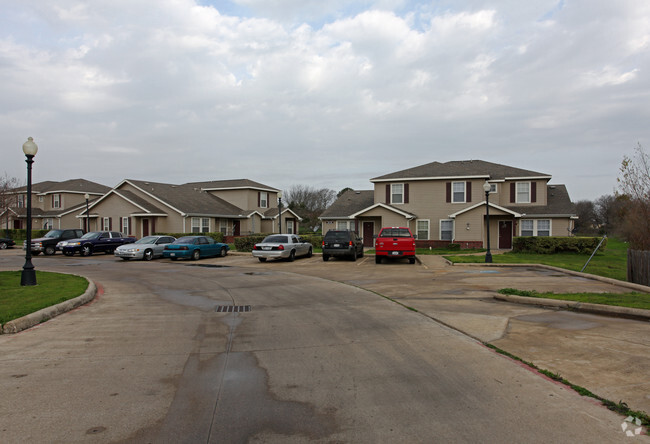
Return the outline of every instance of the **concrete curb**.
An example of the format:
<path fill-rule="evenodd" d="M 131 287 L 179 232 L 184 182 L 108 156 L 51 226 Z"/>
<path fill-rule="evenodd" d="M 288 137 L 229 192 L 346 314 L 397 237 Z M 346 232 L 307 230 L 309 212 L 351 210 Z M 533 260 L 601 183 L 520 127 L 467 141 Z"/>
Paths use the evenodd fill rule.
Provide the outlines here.
<path fill-rule="evenodd" d="M 2 326 L 1 334 L 13 334 L 32 327 L 36 325 L 87 303 L 95 298 L 97 291 L 96 285 L 91 281 L 84 277 L 88 282 L 88 286 L 85 292 L 81 295 L 77 297 L 43 309 L 25 316 L 8 322 Z"/>
<path fill-rule="evenodd" d="M 504 295 L 501 294 L 494 296 L 494 299 L 507 302 L 553 308 L 579 311 L 602 315 L 621 317 L 631 319 L 646 321 L 650 321 L 650 310 L 588 303 L 542 298 L 529 297 L 513 295 Z"/>

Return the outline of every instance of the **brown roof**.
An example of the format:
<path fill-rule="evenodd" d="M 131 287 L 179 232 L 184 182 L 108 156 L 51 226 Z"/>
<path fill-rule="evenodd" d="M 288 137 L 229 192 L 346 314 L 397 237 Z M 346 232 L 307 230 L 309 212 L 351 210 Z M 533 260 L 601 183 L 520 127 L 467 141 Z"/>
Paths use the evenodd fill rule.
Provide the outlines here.
<path fill-rule="evenodd" d="M 32 184 L 32 191 L 37 194 L 45 194 L 57 192 L 95 193 L 104 194 L 112 188 L 84 179 L 71 179 L 69 180 L 59 182 L 55 181 L 46 181 Z M 26 185 L 13 190 L 16 192 L 25 192 L 27 189 Z"/>
<path fill-rule="evenodd" d="M 347 217 L 373 205 L 374 203 L 374 190 L 348 190 L 341 195 L 337 200 L 320 215 L 321 218 L 328 218 Z"/>
<path fill-rule="evenodd" d="M 528 215 L 556 215 L 571 216 L 576 215 L 575 205 L 571 201 L 565 185 L 547 185 L 547 206 L 503 206 L 518 213 Z"/>
<path fill-rule="evenodd" d="M 446 177 L 483 177 L 495 180 L 502 180 L 508 178 L 535 177 L 552 177 L 547 174 L 508 166 L 479 160 L 463 160 L 465 161 L 434 162 L 384 175 L 373 178 L 370 182 L 379 181 L 406 179 L 441 178 Z"/>
<path fill-rule="evenodd" d="M 281 191 L 272 187 L 247 179 L 236 179 L 232 180 L 221 180 L 209 181 L 195 182 L 184 184 L 204 189 L 231 189 L 244 188 L 268 190 L 277 191 Z"/>

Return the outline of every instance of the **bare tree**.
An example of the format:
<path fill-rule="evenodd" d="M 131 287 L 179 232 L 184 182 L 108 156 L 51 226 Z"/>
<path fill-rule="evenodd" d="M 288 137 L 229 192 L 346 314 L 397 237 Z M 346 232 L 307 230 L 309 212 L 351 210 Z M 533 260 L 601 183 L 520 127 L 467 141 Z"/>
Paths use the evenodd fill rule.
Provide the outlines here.
<path fill-rule="evenodd" d="M 624 156 L 620 169 L 620 175 L 618 179 L 618 187 L 617 198 L 624 199 L 628 203 L 624 206 L 623 221 L 623 231 L 632 249 L 650 250 L 650 215 L 650 158 L 639 143 L 632 158 Z"/>
<path fill-rule="evenodd" d="M 598 223 L 595 206 L 594 202 L 587 200 L 582 200 L 575 203 L 575 207 L 578 218 L 575 224 L 575 231 L 581 235 L 595 235 L 598 231 Z"/>
<path fill-rule="evenodd" d="M 320 225 L 318 217 L 334 200 L 336 195 L 335 191 L 325 188 L 317 189 L 309 186 L 301 185 L 294 185 L 284 192 L 284 197 L 289 207 L 304 219 L 302 223 L 312 229 Z"/>
<path fill-rule="evenodd" d="M 4 228 L 8 230 L 9 228 L 9 213 L 7 210 L 12 207 L 16 207 L 17 203 L 18 195 L 12 191 L 22 186 L 21 183 L 17 178 L 8 176 L 5 171 L 4 177 L 0 177 L 0 213 L 2 216 L 0 219 L 0 228 L 4 219 Z"/>

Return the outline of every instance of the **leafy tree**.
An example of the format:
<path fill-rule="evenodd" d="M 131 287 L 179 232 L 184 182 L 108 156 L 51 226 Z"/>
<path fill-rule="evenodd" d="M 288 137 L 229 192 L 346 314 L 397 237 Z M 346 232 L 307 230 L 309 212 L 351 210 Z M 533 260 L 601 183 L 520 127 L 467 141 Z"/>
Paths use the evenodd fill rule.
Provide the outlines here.
<path fill-rule="evenodd" d="M 289 208 L 290 208 L 303 218 L 302 226 L 307 226 L 312 230 L 321 225 L 318 216 L 334 201 L 336 193 L 333 190 L 325 188 L 318 189 L 313 187 L 301 185 L 294 185 L 284 192 L 284 197 Z"/>
<path fill-rule="evenodd" d="M 650 158 L 639 143 L 632 158 L 624 156 L 620 169 L 620 175 L 618 179 L 618 188 L 617 197 L 625 202 L 622 215 L 623 221 L 622 231 L 629 242 L 631 248 L 641 250 L 650 250 L 650 212 Z"/>

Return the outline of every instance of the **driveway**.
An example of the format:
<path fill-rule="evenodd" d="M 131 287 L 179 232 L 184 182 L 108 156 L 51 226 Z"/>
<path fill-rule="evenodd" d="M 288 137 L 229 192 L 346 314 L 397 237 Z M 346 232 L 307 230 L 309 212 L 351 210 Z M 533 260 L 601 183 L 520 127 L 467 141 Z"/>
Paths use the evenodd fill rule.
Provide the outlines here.
<path fill-rule="evenodd" d="M 88 258 L 40 257 L 33 259 L 38 270 L 71 272 L 89 277 L 103 290 L 93 302 L 19 334 L 0 336 L 0 393 L 0 442 L 11 442 L 367 442 L 568 441 L 589 442 L 622 440 L 621 417 L 489 350 L 471 336 L 431 319 L 456 297 L 470 307 L 463 293 L 441 295 L 457 270 L 399 264 L 376 265 L 369 261 L 324 263 L 318 258 L 261 264 L 246 255 L 181 263 L 163 261 L 128 263 L 101 255 Z M 0 269 L 18 269 L 23 264 L 19 255 L 0 254 Z M 415 308 L 418 300 L 432 312 L 415 312 L 376 294 L 374 290 Z M 215 310 L 219 305 L 250 307 L 250 312 L 222 313 Z M 495 312 L 483 314 L 467 309 L 458 318 L 466 318 L 499 317 Z M 464 285 L 480 285 L 485 276 L 467 274 Z M 504 304 L 511 310 L 526 310 L 525 315 L 549 312 Z M 499 305 L 476 296 L 476 303 L 495 309 Z M 488 327 L 471 327 L 493 335 L 498 321 Z"/>

